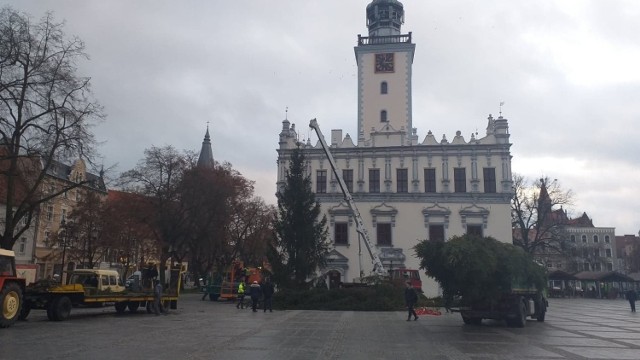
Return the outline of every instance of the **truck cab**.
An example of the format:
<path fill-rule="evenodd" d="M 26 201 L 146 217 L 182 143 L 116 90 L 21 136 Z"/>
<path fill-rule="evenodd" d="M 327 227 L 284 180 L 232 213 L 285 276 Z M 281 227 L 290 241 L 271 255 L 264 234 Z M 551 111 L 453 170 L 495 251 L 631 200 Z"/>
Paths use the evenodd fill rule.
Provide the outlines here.
<path fill-rule="evenodd" d="M 414 269 L 398 268 L 400 269 L 396 269 L 390 270 L 390 276 L 392 281 L 398 280 L 403 282 L 410 282 L 412 287 L 417 291 L 421 293 L 422 291 L 422 282 L 420 276 L 419 271 Z"/>

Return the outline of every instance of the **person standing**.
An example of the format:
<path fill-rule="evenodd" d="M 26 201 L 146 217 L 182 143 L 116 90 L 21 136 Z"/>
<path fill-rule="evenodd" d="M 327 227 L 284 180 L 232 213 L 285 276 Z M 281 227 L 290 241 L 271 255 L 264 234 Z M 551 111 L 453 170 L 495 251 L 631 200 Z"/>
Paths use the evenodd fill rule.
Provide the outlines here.
<path fill-rule="evenodd" d="M 257 312 L 257 308 L 259 299 L 261 295 L 261 288 L 257 281 L 253 281 L 253 282 L 250 286 L 250 295 L 252 302 L 252 308 L 253 312 Z"/>
<path fill-rule="evenodd" d="M 154 289 L 154 311 L 156 315 L 160 315 L 160 313 L 166 314 L 161 299 L 163 291 L 163 288 L 159 279 L 154 282 L 156 283 Z"/>
<path fill-rule="evenodd" d="M 275 289 L 274 290 L 274 285 L 271 283 L 269 278 L 268 277 L 263 285 L 262 294 L 263 292 L 263 302 L 264 300 L 263 308 L 264 312 L 266 312 L 268 308 L 271 313 L 272 311 L 272 299 Z"/>
<path fill-rule="evenodd" d="M 236 309 L 244 309 L 245 288 L 244 280 L 242 278 L 238 286 L 237 295 L 238 303 L 236 307 L 238 308 Z"/>
<path fill-rule="evenodd" d="M 637 299 L 637 295 L 636 291 L 632 288 L 630 288 L 626 293 L 627 300 L 629 301 L 631 312 L 636 312 L 635 305 L 635 303 Z"/>
<path fill-rule="evenodd" d="M 417 303 L 418 297 L 416 290 L 412 286 L 410 281 L 406 282 L 406 287 L 404 291 L 405 303 L 407 307 L 408 311 L 408 316 L 407 321 L 410 321 L 412 316 L 414 317 L 414 321 L 419 319 L 414 309 L 415 304 Z"/>

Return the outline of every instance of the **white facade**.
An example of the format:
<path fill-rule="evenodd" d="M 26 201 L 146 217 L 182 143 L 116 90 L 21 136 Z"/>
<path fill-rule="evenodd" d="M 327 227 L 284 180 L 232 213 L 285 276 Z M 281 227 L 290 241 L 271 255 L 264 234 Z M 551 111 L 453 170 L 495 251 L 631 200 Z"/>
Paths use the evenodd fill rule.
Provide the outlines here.
<path fill-rule="evenodd" d="M 443 241 L 451 237 L 469 232 L 512 243 L 510 208 L 512 192 L 511 155 L 507 120 L 501 116 L 496 119 L 489 116 L 486 134 L 480 139 L 475 133 L 467 140 L 458 132 L 450 143 L 444 136 L 439 142 L 430 131 L 421 142 L 412 124 L 411 101 L 411 70 L 415 45 L 411 43 L 411 36 L 390 30 L 384 37 L 379 23 L 371 23 L 377 13 L 389 9 L 388 13 L 403 19 L 402 4 L 394 0 L 374 0 L 367 8 L 369 37 L 359 37 L 359 44 L 355 50 L 358 67 L 358 136 L 356 145 L 348 134 L 344 138 L 341 130 L 331 130 L 330 149 L 356 203 L 371 239 L 386 269 L 407 268 L 418 269 L 419 263 L 412 248 L 421 240 Z M 358 281 L 361 276 L 371 274 L 373 265 L 364 243 L 360 243 L 354 220 L 319 142 L 315 146 L 308 141 L 304 146 L 308 162 L 307 169 L 316 195 L 329 222 L 329 233 L 333 246 L 327 268 L 322 269 L 332 283 Z M 298 139 L 294 125 L 285 119 L 279 138 L 278 177 L 279 190 L 284 183 L 289 165 L 290 154 Z M 422 272 L 423 289 L 428 297 L 439 295 L 438 285 Z"/>

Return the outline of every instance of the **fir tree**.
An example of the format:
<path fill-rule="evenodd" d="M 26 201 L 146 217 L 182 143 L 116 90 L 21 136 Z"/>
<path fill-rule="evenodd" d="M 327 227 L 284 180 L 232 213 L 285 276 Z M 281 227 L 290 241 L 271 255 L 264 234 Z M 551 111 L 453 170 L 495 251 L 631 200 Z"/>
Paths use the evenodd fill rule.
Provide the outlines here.
<path fill-rule="evenodd" d="M 320 205 L 311 189 L 311 181 L 309 175 L 305 174 L 305 157 L 303 152 L 298 146 L 291 154 L 289 169 L 284 187 L 277 193 L 278 207 L 278 215 L 274 223 L 275 235 L 275 241 L 269 255 L 270 261 L 274 271 L 274 280 L 284 287 L 305 288 L 309 286 L 307 279 L 316 272 L 318 268 L 325 265 L 329 245 L 327 241 L 328 234 L 326 216 L 320 217 Z"/>

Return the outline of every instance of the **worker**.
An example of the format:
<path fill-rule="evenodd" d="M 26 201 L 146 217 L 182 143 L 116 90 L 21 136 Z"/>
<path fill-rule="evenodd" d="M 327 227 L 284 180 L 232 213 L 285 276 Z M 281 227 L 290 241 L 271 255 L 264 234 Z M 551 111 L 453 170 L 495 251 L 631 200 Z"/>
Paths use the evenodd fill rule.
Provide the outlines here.
<path fill-rule="evenodd" d="M 155 280 L 154 297 L 154 311 L 156 315 L 160 315 L 160 313 L 166 314 L 165 310 L 162 303 L 161 299 L 163 291 L 163 288 L 161 284 L 160 280 Z"/>
<path fill-rule="evenodd" d="M 238 303 L 236 307 L 239 309 L 243 309 L 244 308 L 245 288 L 244 279 L 242 278 L 238 285 L 237 295 Z"/>
<path fill-rule="evenodd" d="M 252 302 L 252 308 L 253 312 L 257 312 L 258 302 L 262 292 L 260 286 L 257 281 L 253 281 L 253 282 L 250 286 L 250 294 Z"/>
<path fill-rule="evenodd" d="M 410 321 L 412 315 L 414 318 L 414 320 L 418 320 L 417 312 L 416 314 L 414 307 L 418 300 L 418 296 L 416 290 L 412 286 L 411 282 L 407 280 L 406 287 L 404 293 L 405 301 L 408 311 L 408 316 L 407 321 Z"/>
<path fill-rule="evenodd" d="M 268 277 L 262 287 L 263 297 L 263 312 L 266 312 L 268 308 L 271 313 L 272 311 L 272 299 L 275 289 L 274 291 L 274 286 L 271 282 L 269 278 Z"/>

